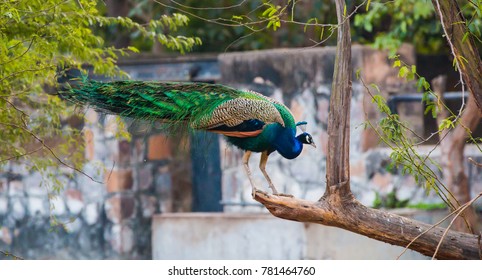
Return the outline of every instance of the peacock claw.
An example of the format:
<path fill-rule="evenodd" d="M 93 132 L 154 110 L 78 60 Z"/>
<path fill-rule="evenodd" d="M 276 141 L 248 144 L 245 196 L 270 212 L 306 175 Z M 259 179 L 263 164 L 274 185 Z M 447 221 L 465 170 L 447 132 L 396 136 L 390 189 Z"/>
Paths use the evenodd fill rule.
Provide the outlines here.
<path fill-rule="evenodd" d="M 275 187 L 273 186 L 275 185 L 270 185 L 269 188 L 271 188 L 272 192 L 273 195 L 278 196 L 289 197 L 293 198 L 294 196 L 289 194 L 279 193 Z"/>

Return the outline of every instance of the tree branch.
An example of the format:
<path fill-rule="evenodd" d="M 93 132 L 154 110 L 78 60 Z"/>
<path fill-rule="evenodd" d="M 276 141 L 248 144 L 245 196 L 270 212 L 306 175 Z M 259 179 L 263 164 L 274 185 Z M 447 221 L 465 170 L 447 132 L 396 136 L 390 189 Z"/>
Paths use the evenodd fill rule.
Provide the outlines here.
<path fill-rule="evenodd" d="M 427 224 L 391 213 L 366 207 L 353 198 L 342 197 L 336 194 L 332 194 L 314 202 L 288 197 L 271 195 L 258 190 L 255 195 L 255 200 L 263 204 L 274 216 L 284 219 L 301 222 L 314 223 L 341 228 L 359 234 L 394 245 L 407 246 L 411 249 L 427 256 L 432 256 L 444 235 L 445 229 L 440 227 L 433 227 Z M 480 236 L 448 230 L 442 242 L 436 257 L 440 259 L 481 259 L 479 237 Z M 338 190 L 339 187 L 332 187 Z"/>
<path fill-rule="evenodd" d="M 468 160 L 473 164 L 478 167 L 482 167 L 482 163 L 476 162 L 473 158 L 469 157 Z"/>

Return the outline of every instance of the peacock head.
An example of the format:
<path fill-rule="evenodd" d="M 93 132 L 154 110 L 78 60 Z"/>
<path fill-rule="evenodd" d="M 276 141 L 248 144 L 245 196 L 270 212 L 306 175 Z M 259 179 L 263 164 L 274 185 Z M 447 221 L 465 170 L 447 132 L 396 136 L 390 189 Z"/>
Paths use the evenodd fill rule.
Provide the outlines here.
<path fill-rule="evenodd" d="M 316 148 L 316 146 L 311 135 L 309 133 L 305 132 L 304 132 L 296 137 L 300 142 L 304 144 L 308 144 Z"/>
<path fill-rule="evenodd" d="M 299 126 L 303 133 L 297 136 L 297 140 L 304 144 L 308 144 L 316 148 L 316 146 L 311 135 L 305 131 L 307 122 L 305 121 L 301 121 L 296 124 L 296 125 L 298 128 Z"/>

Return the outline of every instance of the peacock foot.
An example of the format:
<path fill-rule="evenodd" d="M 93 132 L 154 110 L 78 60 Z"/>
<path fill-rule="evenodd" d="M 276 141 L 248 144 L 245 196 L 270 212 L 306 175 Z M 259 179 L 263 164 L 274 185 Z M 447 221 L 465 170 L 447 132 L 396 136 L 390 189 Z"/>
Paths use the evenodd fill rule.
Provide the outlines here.
<path fill-rule="evenodd" d="M 289 194 L 279 193 L 275 187 L 273 187 L 275 186 L 271 184 L 270 186 L 269 184 L 269 189 L 270 187 L 273 193 L 273 195 L 280 196 L 289 197 L 293 198 L 294 196 Z"/>
<path fill-rule="evenodd" d="M 260 190 L 256 189 L 258 188 L 252 187 L 252 197 L 254 198 L 256 196 L 256 192 Z"/>

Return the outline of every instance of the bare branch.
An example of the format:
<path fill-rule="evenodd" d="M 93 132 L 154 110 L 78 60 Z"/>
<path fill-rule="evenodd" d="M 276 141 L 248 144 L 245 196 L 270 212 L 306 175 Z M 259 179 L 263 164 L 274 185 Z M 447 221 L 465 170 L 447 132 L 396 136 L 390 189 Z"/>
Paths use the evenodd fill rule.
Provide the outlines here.
<path fill-rule="evenodd" d="M 173 0 L 171 0 L 169 1 L 183 8 L 197 10 L 224 10 L 231 9 L 239 7 L 241 7 L 248 0 L 242 0 L 240 3 L 229 6 L 219 7 L 194 7 L 185 5 Z"/>
<path fill-rule="evenodd" d="M 4 251 L 0 250 L 0 254 L 2 254 L 6 257 L 9 257 L 15 260 L 24 260 L 23 258 L 15 255 L 7 251 Z"/>
<path fill-rule="evenodd" d="M 469 157 L 468 160 L 476 166 L 478 167 L 482 167 L 482 163 L 480 163 L 474 160 L 473 158 Z"/>
<path fill-rule="evenodd" d="M 33 154 L 43 149 L 45 147 L 41 146 L 36 149 L 22 154 L 9 157 L 4 159 L 0 159 L 0 163 L 16 159 L 32 154 Z"/>
<path fill-rule="evenodd" d="M 65 162 L 57 156 L 57 155 L 53 150 L 53 149 L 46 144 L 44 140 L 28 129 L 17 124 L 0 122 L 0 125 L 14 127 L 22 130 L 29 134 L 39 142 L 42 146 L 42 147 L 46 148 L 49 152 L 60 164 L 65 166 L 82 174 L 87 177 L 93 181 L 102 184 L 104 183 L 101 181 L 95 180 L 94 178 L 78 168 L 69 164 Z"/>
<path fill-rule="evenodd" d="M 457 212 L 456 213 L 456 214 L 452 219 L 449 225 L 445 231 L 444 232 L 440 240 L 434 253 L 432 257 L 432 259 L 435 259 L 436 256 L 444 239 L 447 235 L 455 220 L 469 207 L 479 198 L 482 196 L 482 193 L 479 193 L 478 195 L 471 200 L 460 207 L 455 211 L 453 213 Z"/>

